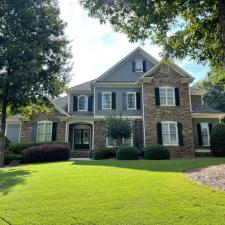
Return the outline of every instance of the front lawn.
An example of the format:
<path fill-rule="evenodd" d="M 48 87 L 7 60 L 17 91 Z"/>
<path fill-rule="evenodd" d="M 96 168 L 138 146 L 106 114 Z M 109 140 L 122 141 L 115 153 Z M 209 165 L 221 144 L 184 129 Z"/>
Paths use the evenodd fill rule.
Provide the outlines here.
<path fill-rule="evenodd" d="M 220 225 L 225 224 L 225 192 L 214 191 L 207 187 L 202 185 L 196 184 L 186 178 L 182 171 L 192 168 L 225 163 L 225 158 L 221 159 L 209 158 L 207 159 L 177 160 L 163 161 L 148 161 L 144 160 L 134 161 L 118 161 L 114 160 L 94 161 L 83 161 L 42 164 L 31 165 L 13 168 L 0 169 L 0 225 L 90 225 L 151 225 L 149 224 L 158 225 L 190 224 L 197 225 L 216 224 Z"/>

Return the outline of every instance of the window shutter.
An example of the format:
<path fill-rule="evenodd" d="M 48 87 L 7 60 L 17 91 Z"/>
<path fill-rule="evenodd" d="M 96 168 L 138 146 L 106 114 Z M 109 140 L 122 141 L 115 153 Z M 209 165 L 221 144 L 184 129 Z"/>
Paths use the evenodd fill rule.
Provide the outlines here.
<path fill-rule="evenodd" d="M 135 72 L 135 70 L 136 64 L 135 66 L 135 61 L 133 59 L 132 64 L 132 72 Z"/>
<path fill-rule="evenodd" d="M 211 135 L 212 128 L 213 128 L 211 123 L 208 124 L 209 128 L 209 132 Z"/>
<path fill-rule="evenodd" d="M 143 72 L 146 72 L 146 62 L 147 61 L 143 60 Z"/>
<path fill-rule="evenodd" d="M 53 122 L 52 129 L 52 141 L 56 141 L 57 139 L 57 122 Z"/>
<path fill-rule="evenodd" d="M 178 131 L 179 145 L 182 145 L 180 146 L 184 145 L 183 140 L 183 130 L 182 123 L 178 123 Z"/>
<path fill-rule="evenodd" d="M 177 106 L 181 105 L 180 104 L 180 99 L 179 88 L 175 88 L 175 101 Z"/>
<path fill-rule="evenodd" d="M 156 105 L 160 105 L 160 99 L 159 88 L 157 88 L 159 87 L 155 88 L 155 101 Z"/>
<path fill-rule="evenodd" d="M 78 101 L 77 96 L 73 96 L 73 111 L 77 111 L 78 105 Z"/>
<path fill-rule="evenodd" d="M 101 110 L 102 108 L 102 93 L 98 93 L 98 109 Z"/>
<path fill-rule="evenodd" d="M 201 125 L 199 124 L 197 124 L 197 127 L 198 139 L 199 146 L 202 146 L 202 138 L 201 129 Z"/>
<path fill-rule="evenodd" d="M 88 111 L 92 111 L 93 101 L 93 96 L 89 96 L 88 99 Z"/>
<path fill-rule="evenodd" d="M 136 106 L 139 111 L 141 108 L 141 97 L 140 92 L 137 92 L 136 95 Z"/>
<path fill-rule="evenodd" d="M 157 138 L 158 144 L 162 144 L 162 127 L 161 123 L 157 123 Z"/>
<path fill-rule="evenodd" d="M 127 95 L 128 94 L 124 93 L 122 95 L 122 106 L 123 110 L 127 110 Z"/>
<path fill-rule="evenodd" d="M 37 130 L 37 122 L 34 122 L 32 126 L 32 135 L 31 140 L 32 142 L 36 142 Z"/>
<path fill-rule="evenodd" d="M 115 111 L 116 107 L 116 93 L 114 92 L 112 92 L 112 109 L 114 109 Z"/>

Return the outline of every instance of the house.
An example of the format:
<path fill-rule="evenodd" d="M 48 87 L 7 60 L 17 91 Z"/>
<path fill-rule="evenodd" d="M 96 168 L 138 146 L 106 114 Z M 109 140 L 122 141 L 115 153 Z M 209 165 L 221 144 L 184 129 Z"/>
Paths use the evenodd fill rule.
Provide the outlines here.
<path fill-rule="evenodd" d="M 215 123 L 219 123 L 225 117 L 225 113 L 206 107 L 202 101 L 203 91 L 190 87 L 190 85 L 194 79 L 192 76 L 172 62 L 158 61 L 141 48 L 137 48 L 117 63 L 96 79 L 73 87 L 68 90 L 67 96 L 52 101 L 56 111 L 46 114 L 33 114 L 29 120 L 23 121 L 18 118 L 9 118 L 7 122 L 6 135 L 13 142 L 27 142 L 34 141 L 39 142 L 55 140 L 59 140 L 69 142 L 73 150 L 72 154 L 76 156 L 86 156 L 92 149 L 100 147 L 110 147 L 114 145 L 112 138 L 106 136 L 105 118 L 110 114 L 119 115 L 129 118 L 134 129 L 131 138 L 123 141 L 128 145 L 134 145 L 140 148 L 148 144 L 159 143 L 168 146 L 173 157 L 189 157 L 194 156 L 194 149 L 201 147 L 209 148 L 210 144 L 210 132 Z"/>

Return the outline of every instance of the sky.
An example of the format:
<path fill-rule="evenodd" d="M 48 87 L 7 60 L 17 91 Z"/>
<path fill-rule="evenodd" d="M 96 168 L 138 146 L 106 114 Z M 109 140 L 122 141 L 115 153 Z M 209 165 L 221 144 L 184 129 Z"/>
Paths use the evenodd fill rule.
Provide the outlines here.
<path fill-rule="evenodd" d="M 59 0 L 59 5 L 61 13 L 61 18 L 67 23 L 66 34 L 71 42 L 73 58 L 72 57 L 73 64 L 72 77 L 69 87 L 94 79 L 102 74 L 108 69 L 137 47 L 140 46 L 158 60 L 160 60 L 159 54 L 161 50 L 160 46 L 151 45 L 150 41 L 146 41 L 144 44 L 136 43 L 130 43 L 125 34 L 114 32 L 109 24 L 100 24 L 98 20 L 88 16 L 88 12 L 81 7 L 78 0 Z M 177 62 L 178 65 L 188 72 L 198 80 L 204 78 L 209 70 L 207 66 L 198 65 L 193 61 L 187 59 Z"/>

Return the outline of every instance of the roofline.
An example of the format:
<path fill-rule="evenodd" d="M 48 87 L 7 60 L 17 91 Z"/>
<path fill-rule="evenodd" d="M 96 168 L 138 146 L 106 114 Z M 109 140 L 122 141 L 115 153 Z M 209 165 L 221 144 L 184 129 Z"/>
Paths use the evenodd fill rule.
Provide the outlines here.
<path fill-rule="evenodd" d="M 158 60 L 156 59 L 143 49 L 140 47 L 135 48 L 134 50 L 124 57 L 119 61 L 107 70 L 94 81 L 94 83 L 95 83 L 100 80 L 107 76 L 108 74 L 112 72 L 120 65 L 128 60 L 128 58 L 134 54 L 135 52 L 140 51 L 141 54 L 147 58 L 154 64 L 158 63 Z"/>
<path fill-rule="evenodd" d="M 71 116 L 64 110 L 56 104 L 51 100 L 49 98 L 49 100 L 53 105 L 58 112 L 69 117 Z"/>
<path fill-rule="evenodd" d="M 194 118 L 210 118 L 208 119 L 212 118 L 216 118 L 221 119 L 225 118 L 225 113 L 221 112 L 222 113 L 193 113 L 195 112 L 191 113 L 193 119 Z"/>
<path fill-rule="evenodd" d="M 190 90 L 190 94 L 193 95 L 203 95 L 207 93 L 206 91 L 202 90 Z"/>

